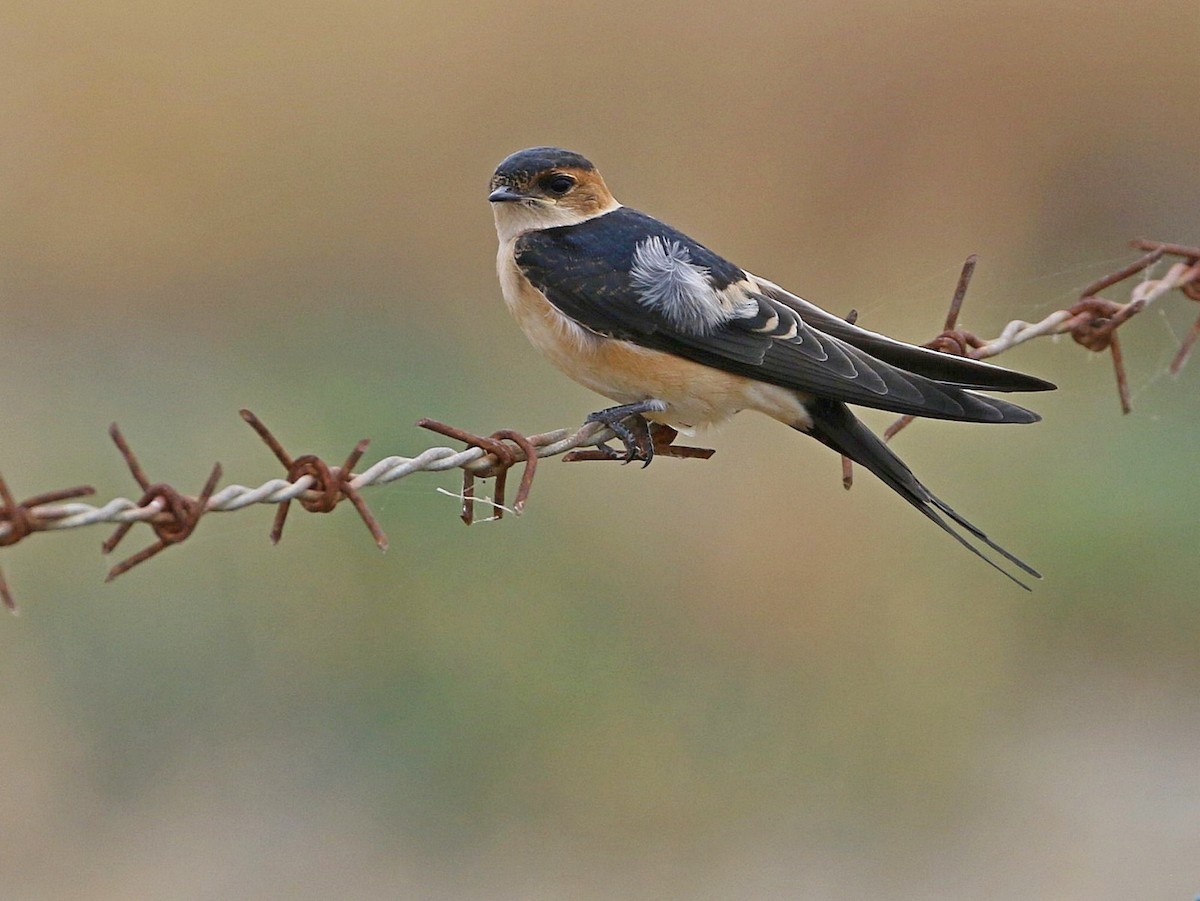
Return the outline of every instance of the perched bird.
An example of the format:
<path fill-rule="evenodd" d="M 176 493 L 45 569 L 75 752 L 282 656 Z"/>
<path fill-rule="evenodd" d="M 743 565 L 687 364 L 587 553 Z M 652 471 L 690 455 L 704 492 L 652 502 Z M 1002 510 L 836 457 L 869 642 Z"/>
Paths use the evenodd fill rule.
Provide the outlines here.
<path fill-rule="evenodd" d="M 856 326 L 731 263 L 675 228 L 617 202 L 594 165 L 576 152 L 538 146 L 509 155 L 496 169 L 488 190 L 499 241 L 497 267 L 506 304 L 531 342 L 569 377 L 618 403 L 588 418 L 605 423 L 625 442 L 629 460 L 640 450 L 648 463 L 651 447 L 641 448 L 625 422 L 633 415 L 678 428 L 716 423 L 742 410 L 756 410 L 809 435 L 869 470 L 964 546 L 1023 587 L 1028 587 L 971 544 L 950 522 L 1034 578 L 1041 576 L 932 494 L 876 435 L 855 418 L 847 403 L 918 416 L 962 421 L 1029 423 L 1041 418 L 1025 408 L 969 390 L 1036 391 L 1055 388 L 1047 381 L 996 366 L 904 343 Z"/>

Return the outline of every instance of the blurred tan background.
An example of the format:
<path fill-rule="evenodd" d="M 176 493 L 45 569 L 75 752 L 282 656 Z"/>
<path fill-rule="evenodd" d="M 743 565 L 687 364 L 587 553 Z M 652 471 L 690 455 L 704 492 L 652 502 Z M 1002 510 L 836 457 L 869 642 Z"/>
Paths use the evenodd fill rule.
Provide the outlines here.
<path fill-rule="evenodd" d="M 457 521 L 454 476 L 421 476 L 368 495 L 393 543 L 381 557 L 348 508 L 320 520 L 295 513 L 280 547 L 268 546 L 269 510 L 205 519 L 190 542 L 107 586 L 98 529 L 34 538 L 0 556 L 24 615 L 0 622 L 0 892 L 4 898 L 894 899 L 1189 898 L 1200 892 L 1200 561 L 1200 366 L 1172 380 L 1164 367 L 1198 310 L 1176 297 L 1123 330 L 1136 412 L 1120 417 L 1108 362 L 1066 342 L 1037 342 L 1003 358 L 1062 386 L 1032 401 L 1047 421 L 1019 430 L 921 423 L 896 447 L 934 490 L 1047 575 L 1029 596 L 975 561 L 867 475 L 843 493 L 836 458 L 815 443 L 749 415 L 702 437 L 719 451 L 710 463 L 662 460 L 649 469 L 544 464 L 525 517 L 466 529 Z M 964 323 L 982 334 L 1069 304 L 1083 285 L 1132 259 L 1128 238 L 1200 241 L 1199 8 L 1178 3 L 485 3 L 54 3 L 7 0 L 0 8 L 0 351 L 5 376 L 0 469 L 19 496 L 90 481 L 104 498 L 135 493 L 104 428 L 117 419 L 152 476 L 194 491 L 218 458 L 229 481 L 255 485 L 277 472 L 237 408 L 255 409 L 292 450 L 341 458 L 360 436 L 374 438 L 367 460 L 437 444 L 411 424 L 428 415 L 480 432 L 572 426 L 604 401 L 567 382 L 529 349 L 500 302 L 485 182 L 501 157 L 526 145 L 560 143 L 592 157 L 622 200 L 670 220 L 736 261 L 870 327 L 920 342 L 936 333 L 964 256 L 982 255 Z M 139 528 L 122 550 L 150 542 Z"/>

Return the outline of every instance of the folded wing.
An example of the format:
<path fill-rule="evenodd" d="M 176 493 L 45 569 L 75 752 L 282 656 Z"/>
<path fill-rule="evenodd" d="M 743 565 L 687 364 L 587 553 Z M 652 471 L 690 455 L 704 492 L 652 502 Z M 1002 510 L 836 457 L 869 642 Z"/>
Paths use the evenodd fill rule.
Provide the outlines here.
<path fill-rule="evenodd" d="M 895 366 L 951 384 L 997 391 L 1032 391 L 1053 390 L 1056 386 L 1046 380 L 984 362 L 942 353 L 924 347 L 908 344 L 859 327 L 830 313 L 766 280 L 753 277 L 760 291 L 774 302 L 792 309 L 809 324 Z"/>
<path fill-rule="evenodd" d="M 1003 391 L 1045 390 L 1050 383 L 1001 368 L 908 345 L 853 326 L 766 281 L 755 278 L 673 228 L 634 210 L 622 208 L 578 225 L 529 233 L 518 239 L 515 258 L 523 273 L 559 311 L 593 332 L 673 354 L 729 372 L 838 401 L 931 418 L 996 422 L 1034 422 L 1037 414 L 1009 402 L 963 390 L 965 385 Z"/>

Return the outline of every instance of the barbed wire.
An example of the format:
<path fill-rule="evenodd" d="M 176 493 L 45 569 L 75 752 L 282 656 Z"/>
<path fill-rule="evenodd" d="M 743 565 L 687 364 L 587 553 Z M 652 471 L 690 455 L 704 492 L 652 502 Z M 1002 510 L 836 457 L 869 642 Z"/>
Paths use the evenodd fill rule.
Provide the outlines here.
<path fill-rule="evenodd" d="M 362 497 L 362 489 L 393 483 L 419 472 L 463 471 L 461 519 L 469 526 L 474 520 L 477 501 L 491 506 L 493 519 L 501 519 L 506 510 L 520 514 L 526 505 L 539 459 L 563 455 L 565 461 L 649 459 L 655 455 L 707 459 L 714 450 L 676 445 L 677 432 L 666 425 L 640 423 L 638 452 L 620 453 L 607 445 L 615 433 L 602 423 L 590 422 L 575 430 L 559 429 L 531 436 L 506 428 L 482 437 L 434 420 L 422 419 L 417 425 L 467 445 L 461 450 L 443 446 L 430 447 L 412 457 L 387 456 L 358 474 L 353 471 L 369 444 L 368 438 L 358 442 L 341 465 L 331 465 L 312 453 L 293 458 L 256 415 L 245 409 L 240 412 L 285 469 L 285 475 L 252 487 L 235 484 L 217 488 L 223 470 L 215 464 L 198 496 L 185 495 L 166 483 L 152 483 L 115 422 L 109 432 L 142 492 L 137 502 L 120 496 L 98 506 L 77 500 L 95 493 L 87 484 L 16 500 L 0 476 L 0 547 L 14 545 L 31 535 L 104 524 L 118 527 L 102 545 L 102 553 L 111 553 L 138 522 L 151 526 L 156 541 L 109 569 L 108 582 L 170 546 L 188 539 L 205 513 L 237 511 L 258 504 L 279 505 L 269 538 L 278 543 L 293 501 L 311 513 L 330 513 L 343 499 L 351 502 L 381 551 L 387 548 L 387 537 Z M 1085 287 L 1078 302 L 1035 323 L 1013 320 L 989 341 L 956 326 L 976 258 L 967 259 L 942 332 L 925 346 L 978 360 L 993 357 L 1037 337 L 1067 334 L 1087 350 L 1111 352 L 1123 412 L 1132 408 L 1116 330 L 1154 302 L 1175 291 L 1190 300 L 1200 301 L 1200 247 L 1136 240 L 1131 245 L 1148 252 L 1133 263 Z M 1182 258 L 1158 278 L 1146 277 L 1132 288 L 1128 302 L 1112 301 L 1098 294 L 1146 270 L 1166 256 Z M 1200 336 L 1199 317 L 1182 341 L 1169 370 L 1178 374 Z M 522 463 L 522 477 L 512 507 L 505 506 L 507 472 Z M 475 479 L 495 478 L 494 499 L 476 497 Z M 0 601 L 15 614 L 17 606 L 0 569 Z M 912 417 L 901 417 L 884 433 L 888 439 L 910 422 Z M 851 486 L 851 469 L 844 460 L 843 483 Z"/>
<path fill-rule="evenodd" d="M 1056 311 L 1035 324 L 1016 319 L 1004 327 L 996 338 L 985 340 L 970 332 L 957 328 L 957 320 L 975 265 L 975 256 L 968 257 L 950 306 L 943 331 L 925 346 L 947 353 L 983 360 L 994 356 L 1035 338 L 1068 334 L 1080 345 L 1095 352 L 1110 350 L 1122 413 L 1129 414 L 1132 404 L 1117 329 L 1152 303 L 1176 289 L 1189 299 L 1200 302 L 1200 248 L 1135 238 L 1130 245 L 1149 252 L 1125 267 L 1092 283 L 1082 291 L 1078 302 L 1069 308 Z M 1145 279 L 1135 286 L 1128 301 L 1120 302 L 1099 297 L 1099 293 L 1148 269 L 1165 256 L 1183 257 L 1182 261 L 1173 263 L 1162 277 Z M 1168 369 L 1174 376 L 1182 369 L 1200 335 L 1199 317 L 1182 341 Z M 910 423 L 914 417 L 904 415 L 887 429 L 884 436 L 889 439 Z"/>
<path fill-rule="evenodd" d="M 503 477 L 508 468 L 531 452 L 525 478 L 512 509 L 519 514 L 527 501 L 537 457 L 564 454 L 585 443 L 602 442 L 612 435 L 599 424 L 589 424 L 572 433 L 561 429 L 517 440 L 521 457 L 503 445 L 503 437 L 483 439 L 427 419 L 417 424 L 467 441 L 467 450 L 432 446 L 414 457 L 388 456 L 357 475 L 352 470 L 369 443 L 367 439 L 360 441 L 342 466 L 330 466 L 314 454 L 292 459 L 275 437 L 254 414 L 244 409 L 240 415 L 257 431 L 287 469 L 287 477 L 271 479 L 255 487 L 233 484 L 214 490 L 222 470 L 216 465 L 199 497 L 184 496 L 167 483 L 151 484 L 115 422 L 109 431 L 143 493 L 137 502 L 120 496 L 100 506 L 69 500 L 94 494 L 92 486 L 79 486 L 15 501 L 4 479 L 0 476 L 0 546 L 12 545 L 36 532 L 50 532 L 102 524 L 117 524 L 117 531 L 101 546 L 104 554 L 112 551 L 135 523 L 147 523 L 159 539 L 149 547 L 111 568 L 108 581 L 191 534 L 201 516 L 211 512 L 232 512 L 257 504 L 278 504 L 279 509 L 269 537 L 274 542 L 279 542 L 290 503 L 297 500 L 309 512 L 330 512 L 342 498 L 351 499 L 381 550 L 387 549 L 387 539 L 359 493 L 360 489 L 394 482 L 418 472 L 442 472 L 460 468 L 464 474 L 463 519 L 469 523 L 474 519 L 473 479 L 497 477 L 495 508 L 499 518 L 505 510 Z M 16 607 L 0 572 L 0 597 L 11 611 Z"/>

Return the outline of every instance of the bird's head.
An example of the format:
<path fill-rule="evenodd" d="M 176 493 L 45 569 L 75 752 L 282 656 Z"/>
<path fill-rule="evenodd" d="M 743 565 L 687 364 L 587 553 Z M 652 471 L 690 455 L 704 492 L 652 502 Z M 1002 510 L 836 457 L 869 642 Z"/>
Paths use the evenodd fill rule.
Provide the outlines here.
<path fill-rule="evenodd" d="M 536 147 L 516 152 L 505 159 L 496 169 L 489 184 L 488 199 L 492 206 L 498 233 L 502 241 L 525 232 L 576 224 L 619 207 L 598 171 L 591 162 L 577 153 L 553 147 Z"/>

